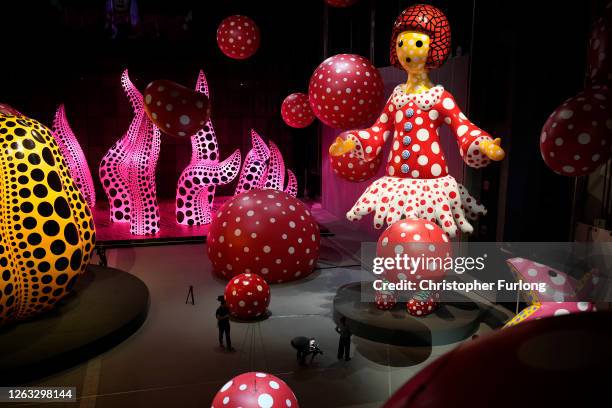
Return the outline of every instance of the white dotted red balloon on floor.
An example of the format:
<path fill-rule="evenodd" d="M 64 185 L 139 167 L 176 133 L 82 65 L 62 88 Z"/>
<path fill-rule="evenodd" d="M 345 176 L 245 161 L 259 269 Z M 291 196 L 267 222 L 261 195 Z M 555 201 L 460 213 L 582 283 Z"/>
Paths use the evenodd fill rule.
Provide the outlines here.
<path fill-rule="evenodd" d="M 233 15 L 223 20 L 217 30 L 217 42 L 220 49 L 225 55 L 231 58 L 242 60 L 250 57 L 258 50 L 260 43 L 260 31 L 254 20 L 248 17 L 239 15 Z"/>
<path fill-rule="evenodd" d="M 318 66 L 311 77 L 309 85 L 309 98 L 312 110 L 316 117 L 328 126 L 339 129 L 351 129 L 369 126 L 373 123 L 380 113 L 384 104 L 384 85 L 380 74 L 370 61 L 363 57 L 353 54 L 338 54 L 327 59 Z"/>
<path fill-rule="evenodd" d="M 314 120 L 314 115 L 310 106 L 309 100 L 307 95 L 303 93 L 293 93 L 285 98 L 281 106 L 281 115 L 285 123 L 289 126 L 296 128 L 304 128 L 310 125 Z"/>
<path fill-rule="evenodd" d="M 224 385 L 215 396 L 211 405 L 215 408 L 273 408 L 277 407 L 288 408 L 299 408 L 298 401 L 290 387 L 283 381 L 277 377 L 270 374 L 258 372 L 249 372 L 239 375 L 233 378 Z"/>
<path fill-rule="evenodd" d="M 601 85 L 595 85 L 572 98 L 568 99 L 551 114 L 542 128 L 540 139 L 540 148 L 542 157 L 548 167 L 558 174 L 566 176 L 581 176 L 591 173 L 599 166 L 607 161 L 610 156 L 612 145 L 612 120 L 610 116 L 610 93 L 608 87 Z"/>
<path fill-rule="evenodd" d="M 268 284 L 261 276 L 251 273 L 245 273 L 236 276 L 229 281 L 225 289 L 224 296 L 231 314 L 236 317 L 244 320 L 256 318 L 263 316 L 267 310 L 270 302 L 270 289 Z"/>
<path fill-rule="evenodd" d="M 257 273 L 270 283 L 280 283 L 305 277 L 313 271 L 319 255 L 320 243 L 319 227 L 309 210 L 301 201 L 282 191 L 257 189 L 247 191 L 234 197 L 223 204 L 213 218 L 207 239 L 207 252 L 216 274 L 225 279 L 230 279 L 242 273 Z"/>

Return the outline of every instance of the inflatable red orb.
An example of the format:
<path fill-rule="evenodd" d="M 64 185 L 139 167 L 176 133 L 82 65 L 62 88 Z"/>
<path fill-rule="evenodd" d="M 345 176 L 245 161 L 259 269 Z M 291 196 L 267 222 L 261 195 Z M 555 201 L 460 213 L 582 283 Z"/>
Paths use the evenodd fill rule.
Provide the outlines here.
<path fill-rule="evenodd" d="M 389 291 L 376 291 L 375 298 L 375 304 L 378 309 L 383 310 L 390 310 L 396 305 L 397 301 L 396 297 L 393 292 Z"/>
<path fill-rule="evenodd" d="M 434 312 L 438 308 L 439 294 L 435 292 L 425 291 L 418 291 L 406 304 L 407 310 L 410 315 L 417 317 L 423 317 L 428 315 Z"/>
<path fill-rule="evenodd" d="M 358 157 L 354 150 L 335 157 L 329 153 L 329 158 L 332 169 L 336 175 L 348 181 L 355 182 L 361 182 L 369 179 L 375 176 L 379 169 L 382 162 L 382 155 L 377 155 L 374 160 L 368 162 Z M 344 138 L 343 135 L 348 132 L 343 132 L 338 136 Z"/>
<path fill-rule="evenodd" d="M 213 218 L 209 231 L 207 245 L 208 256 L 212 263 L 216 274 L 223 278 L 228 279 L 243 273 L 251 273 L 260 274 L 268 283 L 277 283 L 289 281 L 307 276 L 312 272 L 319 255 L 320 237 L 318 225 L 305 205 L 297 199 L 282 191 L 257 189 L 248 191 L 236 196 L 224 203 Z"/>
<path fill-rule="evenodd" d="M 224 296 L 231 314 L 236 317 L 244 320 L 258 317 L 263 315 L 266 311 L 269 305 L 270 299 L 270 291 L 268 283 L 259 275 L 250 273 L 243 273 L 232 278 L 226 286 Z"/>
<path fill-rule="evenodd" d="M 359 0 L 325 0 L 328 5 L 332 7 L 340 8 L 344 8 L 349 7 L 355 4 Z"/>
<path fill-rule="evenodd" d="M 8 104 L 0 103 L 0 113 L 3 114 L 8 115 L 19 116 L 23 115 L 20 112 L 9 105 Z"/>
<path fill-rule="evenodd" d="M 258 27 L 254 21 L 249 17 L 238 15 L 234 15 L 224 19 L 220 24 L 217 30 L 217 42 L 220 49 L 227 57 L 240 60 L 251 57 L 258 50 L 260 43 L 260 32 Z"/>
<path fill-rule="evenodd" d="M 353 54 L 338 54 L 327 59 L 318 66 L 311 77 L 309 85 L 309 99 L 314 115 L 329 127 L 340 129 L 351 129 L 365 127 L 371 125 L 379 115 L 384 105 L 384 85 L 380 74 L 370 61 L 361 56 Z"/>
<path fill-rule="evenodd" d="M 255 372 L 247 372 L 233 378 L 222 387 L 215 396 L 211 405 L 215 408 L 259 408 L 263 407 L 270 408 L 280 407 L 285 408 L 299 408 L 299 404 L 293 392 L 285 382 L 278 378 L 270 374 Z"/>
<path fill-rule="evenodd" d="M 540 148 L 542 157 L 549 168 L 560 175 L 569 176 L 581 176 L 591 173 L 599 166 L 607 161 L 610 156 L 612 144 L 612 119 L 610 119 L 610 93 L 607 87 L 602 85 L 594 85 L 566 101 L 551 114 L 542 129 L 540 140 Z"/>
<path fill-rule="evenodd" d="M 444 277 L 445 273 L 442 263 L 434 260 L 438 258 L 443 260 L 452 255 L 452 247 L 446 234 L 438 225 L 428 220 L 420 219 L 406 219 L 394 223 L 383 232 L 379 238 L 377 246 L 377 257 L 394 258 L 399 254 L 402 258 L 405 256 L 416 259 L 422 259 L 421 263 L 428 264 L 417 266 L 416 270 L 412 270 L 409 262 L 406 269 L 402 263 L 401 268 L 385 269 L 382 275 L 390 282 L 397 283 L 403 280 L 417 282 L 423 279 L 438 281 Z"/>
<path fill-rule="evenodd" d="M 287 125 L 296 128 L 304 128 L 310 125 L 314 120 L 314 115 L 309 103 L 308 96 L 303 93 L 293 93 L 286 97 L 283 102 L 281 108 L 281 114 L 284 121 Z"/>
<path fill-rule="evenodd" d="M 208 97 L 204 94 L 185 87 L 177 83 L 167 80 L 155 80 L 148 84 L 144 92 L 144 110 L 151 121 L 165 133 L 177 137 L 190 137 L 203 127 L 210 116 L 210 105 Z"/>

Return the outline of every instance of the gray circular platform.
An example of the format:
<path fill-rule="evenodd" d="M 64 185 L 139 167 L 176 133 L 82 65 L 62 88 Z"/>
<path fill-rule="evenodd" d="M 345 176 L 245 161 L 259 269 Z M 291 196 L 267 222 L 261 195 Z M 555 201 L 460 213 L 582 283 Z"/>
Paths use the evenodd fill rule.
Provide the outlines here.
<path fill-rule="evenodd" d="M 441 303 L 436 312 L 424 317 L 413 317 L 406 311 L 405 303 L 399 303 L 391 310 L 383 311 L 376 308 L 375 304 L 362 301 L 362 286 L 361 282 L 355 282 L 340 287 L 334 298 L 334 316 L 336 320 L 343 316 L 347 318 L 347 323 L 353 334 L 372 341 L 401 346 L 426 346 L 448 344 L 463 340 L 474 334 L 482 320 L 482 314 L 478 305 L 462 295 L 456 293 L 452 296 L 460 301 L 449 303 Z M 372 285 L 365 284 L 363 290 L 370 290 L 372 299 L 374 297 Z"/>
<path fill-rule="evenodd" d="M 90 265 L 74 287 L 74 293 L 59 303 L 55 309 L 32 320 L 19 323 L 0 329 L 0 355 L 0 383 L 4 385 L 15 385 L 36 379 L 67 368 L 98 355 L 126 339 L 140 327 L 146 318 L 149 306 L 149 291 L 145 284 L 135 276 L 117 269 Z"/>

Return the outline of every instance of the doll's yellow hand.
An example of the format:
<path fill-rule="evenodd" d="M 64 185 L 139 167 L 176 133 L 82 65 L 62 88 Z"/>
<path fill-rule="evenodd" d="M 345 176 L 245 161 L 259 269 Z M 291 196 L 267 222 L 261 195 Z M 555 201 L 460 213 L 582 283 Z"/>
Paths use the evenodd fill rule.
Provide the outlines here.
<path fill-rule="evenodd" d="M 501 138 L 497 138 L 492 141 L 486 140 L 480 142 L 479 147 L 480 151 L 493 161 L 499 161 L 503 160 L 505 156 L 505 151 L 500 147 L 501 142 Z"/>
<path fill-rule="evenodd" d="M 330 155 L 335 156 L 340 156 L 346 153 L 351 151 L 355 148 L 356 144 L 353 140 L 347 139 L 346 140 L 341 137 L 337 137 L 333 144 L 329 147 L 329 151 Z"/>

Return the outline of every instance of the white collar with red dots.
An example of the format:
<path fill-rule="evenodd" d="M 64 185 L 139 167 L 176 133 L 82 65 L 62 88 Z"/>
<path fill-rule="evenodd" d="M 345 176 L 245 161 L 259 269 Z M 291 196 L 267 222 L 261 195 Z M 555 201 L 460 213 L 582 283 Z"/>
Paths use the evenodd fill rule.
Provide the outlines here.
<path fill-rule="evenodd" d="M 438 103 L 441 98 L 445 88 L 441 85 L 434 86 L 427 91 L 420 93 L 415 93 L 407 94 L 404 92 L 405 84 L 401 84 L 396 86 L 391 96 L 391 100 L 397 109 L 400 109 L 410 101 L 414 102 L 421 110 L 428 110 Z"/>

